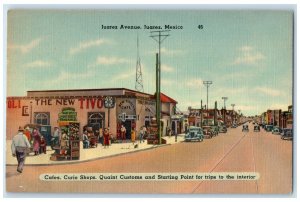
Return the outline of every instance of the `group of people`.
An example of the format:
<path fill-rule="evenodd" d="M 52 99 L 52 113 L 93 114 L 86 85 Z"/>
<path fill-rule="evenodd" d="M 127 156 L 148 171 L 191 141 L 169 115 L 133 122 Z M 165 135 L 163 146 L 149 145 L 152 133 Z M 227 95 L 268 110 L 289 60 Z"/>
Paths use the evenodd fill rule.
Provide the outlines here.
<path fill-rule="evenodd" d="M 144 126 L 142 126 L 139 131 L 138 134 L 139 141 L 140 143 L 144 142 L 144 138 L 147 134 L 147 128 Z M 122 126 L 121 124 L 121 130 L 120 128 L 121 134 L 121 138 L 123 142 L 125 141 L 126 143 L 126 129 L 123 124 Z M 131 133 L 131 140 L 133 144 L 134 144 L 136 140 L 136 136 L 137 130 L 136 132 L 135 128 L 132 128 Z"/>
<path fill-rule="evenodd" d="M 100 131 L 97 131 L 97 135 L 96 136 L 98 140 L 98 142 L 104 146 L 104 148 L 108 148 L 110 144 L 110 141 L 109 141 L 112 137 L 111 132 L 110 134 L 109 128 L 105 128 L 104 130 L 104 132 L 101 128 Z M 83 147 L 84 149 L 89 148 L 90 148 L 90 139 L 87 131 L 85 130 L 83 133 L 83 139 L 82 137 L 83 143 Z"/>

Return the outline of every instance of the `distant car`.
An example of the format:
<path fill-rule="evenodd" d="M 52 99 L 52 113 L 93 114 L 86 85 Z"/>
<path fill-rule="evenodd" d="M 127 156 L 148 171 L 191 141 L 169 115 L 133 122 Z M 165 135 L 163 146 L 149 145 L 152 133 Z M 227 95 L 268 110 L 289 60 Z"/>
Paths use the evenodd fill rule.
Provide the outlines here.
<path fill-rule="evenodd" d="M 273 125 L 267 125 L 266 124 L 265 129 L 267 132 L 271 132 L 273 129 Z"/>
<path fill-rule="evenodd" d="M 231 128 L 237 128 L 237 125 L 236 124 L 232 124 Z"/>
<path fill-rule="evenodd" d="M 275 134 L 280 135 L 282 131 L 279 127 L 274 127 L 272 131 L 272 134 Z"/>
<path fill-rule="evenodd" d="M 254 132 L 260 132 L 260 126 L 259 125 L 255 125 L 254 128 Z"/>
<path fill-rule="evenodd" d="M 242 132 L 249 132 L 249 130 L 248 125 L 243 125 Z"/>
<path fill-rule="evenodd" d="M 204 137 L 204 135 L 203 130 L 199 127 L 197 127 L 191 126 L 188 130 L 186 134 L 185 135 L 185 141 L 203 141 Z"/>
<path fill-rule="evenodd" d="M 222 126 L 224 125 L 220 126 L 219 127 L 219 132 L 222 133 L 227 133 L 227 129 L 226 126 Z"/>
<path fill-rule="evenodd" d="M 209 138 L 212 138 L 213 137 L 213 133 L 211 127 L 209 126 L 203 126 L 202 129 L 203 129 L 204 137 L 207 138 L 205 137 Z"/>
<path fill-rule="evenodd" d="M 286 129 L 282 129 L 281 138 L 283 140 L 292 140 L 293 138 L 293 133 L 292 129 L 284 128 Z"/>

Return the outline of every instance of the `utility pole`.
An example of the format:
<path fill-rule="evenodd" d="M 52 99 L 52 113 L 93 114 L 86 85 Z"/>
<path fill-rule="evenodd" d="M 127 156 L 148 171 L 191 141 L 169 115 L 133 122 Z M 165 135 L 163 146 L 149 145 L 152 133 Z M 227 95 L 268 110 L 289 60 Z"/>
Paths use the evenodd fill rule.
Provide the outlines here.
<path fill-rule="evenodd" d="M 227 101 L 228 97 L 222 97 L 223 101 L 224 99 L 224 104 L 223 117 L 224 124 L 226 124 L 226 99 Z"/>
<path fill-rule="evenodd" d="M 207 88 L 207 106 L 206 104 L 207 108 L 206 107 L 207 111 L 209 109 L 208 106 L 208 88 L 212 83 L 212 81 L 203 81 L 203 83 Z"/>
<path fill-rule="evenodd" d="M 231 104 L 232 108 L 233 112 L 234 110 L 234 108 L 235 104 Z"/>
<path fill-rule="evenodd" d="M 160 31 L 151 31 L 150 33 L 152 38 L 158 43 L 159 47 L 158 54 L 156 54 L 156 58 L 157 62 L 156 67 L 156 118 L 158 129 L 158 137 L 159 141 L 158 144 L 161 144 L 161 135 L 162 137 L 161 130 L 161 126 L 160 122 L 161 114 L 161 104 L 160 95 L 161 77 L 161 44 L 169 35 L 169 33 L 167 33 L 171 30 L 162 30 Z"/>
<path fill-rule="evenodd" d="M 232 125 L 234 122 L 234 118 L 233 120 L 234 114 L 234 108 L 235 104 L 231 104 L 232 108 Z"/>

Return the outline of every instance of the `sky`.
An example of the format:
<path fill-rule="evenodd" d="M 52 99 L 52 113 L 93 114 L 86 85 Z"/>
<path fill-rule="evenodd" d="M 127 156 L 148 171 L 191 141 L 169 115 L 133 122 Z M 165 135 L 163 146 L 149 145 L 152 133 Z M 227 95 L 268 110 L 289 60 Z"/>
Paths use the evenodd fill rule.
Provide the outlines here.
<path fill-rule="evenodd" d="M 139 54 L 142 66 L 144 92 L 154 94 L 155 90 L 155 54 L 158 50 L 158 43 L 150 37 L 150 32 L 155 30 L 144 29 L 144 25 L 153 26 L 161 26 L 163 31 L 165 25 L 180 25 L 184 29 L 173 29 L 169 32 L 170 36 L 165 39 L 161 46 L 161 91 L 176 100 L 180 111 L 187 111 L 188 107 L 199 108 L 201 99 L 206 105 L 207 93 L 202 81 L 212 81 L 213 83 L 209 88 L 209 109 L 217 101 L 219 109 L 225 105 L 221 97 L 228 97 L 226 107 L 232 109 L 231 104 L 235 104 L 235 110 L 239 110 L 246 115 L 255 115 L 260 114 L 268 109 L 278 109 L 287 110 L 288 105 L 292 104 L 293 82 L 293 13 L 286 11 L 245 10 L 115 10 L 12 10 L 8 12 L 7 43 L 7 96 L 26 96 L 26 91 L 37 90 L 115 88 L 135 89 L 135 73 L 137 58 L 137 36 L 139 36 Z M 141 26 L 141 29 L 125 30 L 120 28 L 121 25 Z M 109 26 L 118 26 L 119 29 L 102 29 L 102 25 Z M 199 30 L 199 24 L 204 28 Z"/>

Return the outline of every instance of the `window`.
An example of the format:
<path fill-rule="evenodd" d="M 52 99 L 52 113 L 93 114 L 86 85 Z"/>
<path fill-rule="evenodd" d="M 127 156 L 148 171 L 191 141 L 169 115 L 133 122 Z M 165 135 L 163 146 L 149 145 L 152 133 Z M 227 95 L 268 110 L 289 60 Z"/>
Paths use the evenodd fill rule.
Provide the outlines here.
<path fill-rule="evenodd" d="M 99 129 L 104 127 L 105 113 L 101 112 L 89 112 L 88 115 L 88 126 L 94 127 L 93 128 L 93 130 L 99 130 Z"/>
<path fill-rule="evenodd" d="M 35 112 L 34 115 L 34 123 L 36 124 L 45 125 L 49 125 L 50 123 L 50 113 L 48 112 Z"/>

